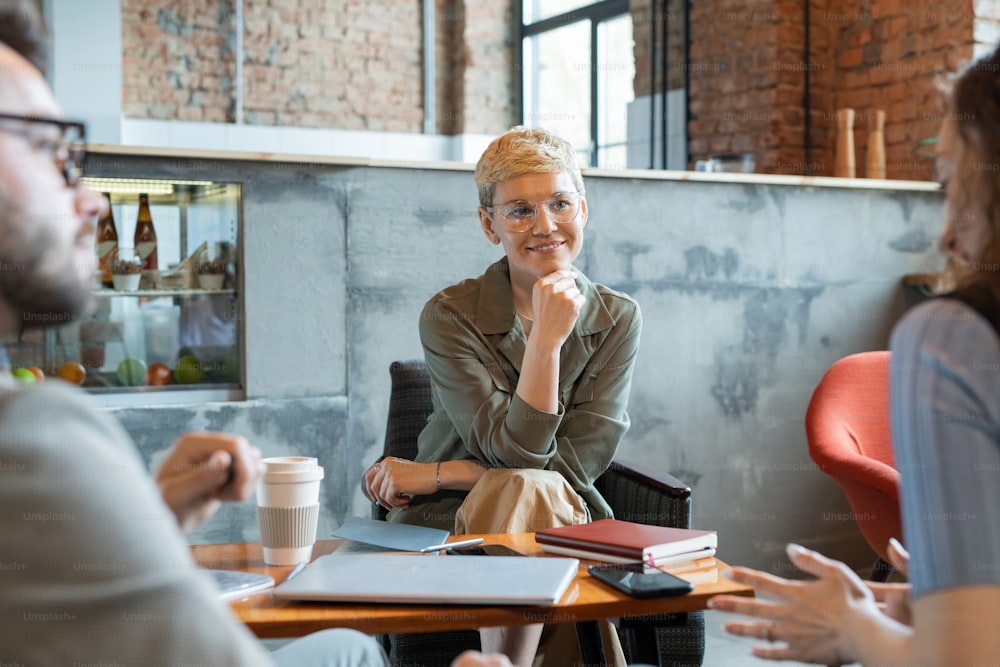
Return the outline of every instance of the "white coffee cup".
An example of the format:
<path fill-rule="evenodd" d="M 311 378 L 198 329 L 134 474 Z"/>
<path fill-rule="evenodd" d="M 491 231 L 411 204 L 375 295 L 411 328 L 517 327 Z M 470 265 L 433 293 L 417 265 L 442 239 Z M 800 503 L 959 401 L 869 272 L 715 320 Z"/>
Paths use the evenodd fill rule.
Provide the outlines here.
<path fill-rule="evenodd" d="M 324 470 L 313 457 L 293 457 L 275 457 L 262 459 L 267 469 L 257 486 L 257 512 L 265 563 L 272 565 L 290 565 L 310 561 L 316 537 L 318 523 L 320 482 L 324 476 Z"/>

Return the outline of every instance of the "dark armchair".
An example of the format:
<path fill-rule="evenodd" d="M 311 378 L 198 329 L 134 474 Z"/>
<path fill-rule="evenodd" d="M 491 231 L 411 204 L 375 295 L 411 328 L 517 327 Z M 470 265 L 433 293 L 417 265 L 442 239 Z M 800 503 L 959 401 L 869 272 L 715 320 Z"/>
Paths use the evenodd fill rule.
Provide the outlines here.
<path fill-rule="evenodd" d="M 597 488 L 611 506 L 617 518 L 642 523 L 686 528 L 690 526 L 691 489 L 669 474 L 642 470 L 617 458 L 596 483 Z M 704 653 L 704 621 L 702 611 L 693 613 L 668 615 L 631 624 L 624 620 L 618 624 L 626 656 L 631 662 L 643 662 L 673 667 L 689 667 L 701 665 Z M 430 380 L 423 360 L 394 361 L 390 367 L 391 391 L 383 455 L 410 459 L 416 457 L 418 436 L 432 412 Z M 479 634 L 475 631 L 427 634 L 390 635 L 382 638 L 393 665 L 447 666 L 453 657 L 467 649 L 479 649 Z M 385 520 L 386 512 L 379 506 L 373 504 L 373 518 Z"/>

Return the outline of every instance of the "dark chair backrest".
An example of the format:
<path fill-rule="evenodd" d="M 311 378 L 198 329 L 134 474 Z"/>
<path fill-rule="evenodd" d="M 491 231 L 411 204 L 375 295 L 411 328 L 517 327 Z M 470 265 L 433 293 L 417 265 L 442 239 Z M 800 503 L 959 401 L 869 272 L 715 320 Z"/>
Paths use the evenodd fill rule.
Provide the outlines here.
<path fill-rule="evenodd" d="M 390 366 L 391 388 L 383 452 L 383 456 L 391 456 L 412 460 L 416 458 L 418 437 L 433 411 L 430 380 L 424 360 L 395 360 Z M 387 514 L 385 509 L 377 505 L 373 505 L 372 518 L 384 520 Z"/>
<path fill-rule="evenodd" d="M 383 455 L 413 460 L 417 453 L 417 439 L 433 410 L 430 380 L 425 364 L 422 360 L 393 361 L 390 367 L 391 388 Z"/>

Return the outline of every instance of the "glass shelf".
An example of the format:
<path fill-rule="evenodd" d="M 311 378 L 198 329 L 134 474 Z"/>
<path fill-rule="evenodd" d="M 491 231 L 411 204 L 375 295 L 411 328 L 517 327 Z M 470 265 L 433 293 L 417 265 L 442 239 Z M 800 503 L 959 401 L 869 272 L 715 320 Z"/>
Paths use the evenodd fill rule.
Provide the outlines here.
<path fill-rule="evenodd" d="M 231 288 L 212 289 L 190 288 L 152 289 L 128 290 L 116 290 L 108 288 L 94 289 L 93 292 L 96 296 L 104 298 L 115 297 L 149 297 L 154 298 L 158 297 L 177 296 L 213 295 L 224 294 L 236 294 L 236 290 Z"/>
<path fill-rule="evenodd" d="M 128 178 L 106 178 L 87 182 L 98 191 L 108 193 L 119 247 L 133 247 L 140 192 L 147 193 L 156 236 L 157 264 L 138 289 L 118 290 L 99 284 L 102 276 L 98 271 L 91 289 L 95 303 L 94 312 L 75 322 L 56 328 L 23 332 L 6 345 L 12 368 L 37 366 L 47 375 L 82 375 L 81 386 L 106 406 L 238 400 L 244 397 L 243 351 L 244 327 L 241 266 L 242 188 L 238 183 L 200 181 L 135 179 L 131 173 Z M 206 289 L 197 284 L 199 268 L 209 262 L 223 267 L 226 272 L 221 289 Z M 171 280 L 154 287 L 166 275 Z"/>

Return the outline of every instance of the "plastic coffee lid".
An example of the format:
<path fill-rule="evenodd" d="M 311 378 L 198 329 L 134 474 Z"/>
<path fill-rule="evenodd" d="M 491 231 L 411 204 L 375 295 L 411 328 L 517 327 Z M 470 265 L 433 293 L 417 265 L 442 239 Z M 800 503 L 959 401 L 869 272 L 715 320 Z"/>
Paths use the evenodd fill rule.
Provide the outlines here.
<path fill-rule="evenodd" d="M 324 469 L 318 465 L 317 459 L 313 457 L 296 457 L 274 457 L 262 459 L 266 466 L 266 471 L 262 478 L 263 483 L 272 484 L 309 482 L 324 479 Z"/>

